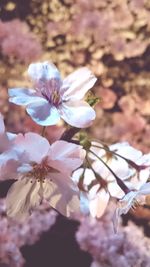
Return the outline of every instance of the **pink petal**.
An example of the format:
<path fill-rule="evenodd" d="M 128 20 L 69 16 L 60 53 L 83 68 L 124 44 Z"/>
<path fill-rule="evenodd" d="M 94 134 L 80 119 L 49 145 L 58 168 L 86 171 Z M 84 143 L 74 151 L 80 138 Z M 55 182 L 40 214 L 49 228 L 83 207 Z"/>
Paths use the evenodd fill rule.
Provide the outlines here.
<path fill-rule="evenodd" d="M 83 99 L 84 96 L 90 88 L 92 88 L 95 83 L 97 79 L 88 68 L 85 67 L 78 70 L 77 70 L 65 78 L 63 82 L 63 85 L 62 92 L 64 87 L 68 88 L 70 89 L 66 90 L 63 96 L 66 101 L 76 99 L 81 100 L 79 99 Z"/>
<path fill-rule="evenodd" d="M 27 156 L 28 161 L 32 161 L 35 162 L 40 163 L 43 158 L 47 156 L 48 151 L 50 147 L 50 145 L 47 139 L 35 133 L 26 133 L 25 135 L 21 135 L 21 134 L 17 136 L 15 143 L 18 147 L 18 148 L 24 150 L 26 154 L 27 152 L 28 158 Z"/>
<path fill-rule="evenodd" d="M 53 189 L 53 191 L 49 190 L 50 193 L 49 198 L 49 200 L 47 197 L 47 199 L 52 207 L 59 211 L 59 212 L 65 216 L 70 217 L 72 213 L 77 212 L 79 212 L 80 208 L 79 198 L 79 194 L 78 190 L 73 183 L 70 178 L 71 177 L 63 176 L 60 174 L 54 173 L 56 174 L 50 174 L 53 176 L 51 176 L 53 180 L 51 183 L 51 185 Z M 46 194 L 47 196 L 49 195 L 47 194 Z"/>
<path fill-rule="evenodd" d="M 52 144 L 48 154 L 49 154 L 49 165 L 54 168 L 62 172 L 68 172 L 70 173 L 77 168 L 82 164 L 85 157 L 85 152 L 82 148 L 81 146 L 75 144 L 69 143 L 65 141 L 56 141 L 56 142 Z"/>
<path fill-rule="evenodd" d="M 69 125 L 80 128 L 85 128 L 91 126 L 92 123 L 96 116 L 94 109 L 89 106 L 89 104 L 84 101 L 68 101 L 70 102 L 63 103 L 60 109 L 61 118 L 63 118 Z"/>
<path fill-rule="evenodd" d="M 17 169 L 20 164 L 19 159 L 19 152 L 18 154 L 15 150 L 11 150 L 1 154 L 0 157 L 0 180 L 11 179 L 16 179 L 17 173 Z"/>
<path fill-rule="evenodd" d="M 51 106 L 49 102 L 45 99 L 40 98 L 42 99 L 41 100 L 37 102 L 31 104 L 27 106 L 26 111 L 27 109 L 27 112 L 36 123 L 43 126 L 55 125 L 60 119 L 59 113 L 58 113 L 57 109 L 53 106 Z"/>

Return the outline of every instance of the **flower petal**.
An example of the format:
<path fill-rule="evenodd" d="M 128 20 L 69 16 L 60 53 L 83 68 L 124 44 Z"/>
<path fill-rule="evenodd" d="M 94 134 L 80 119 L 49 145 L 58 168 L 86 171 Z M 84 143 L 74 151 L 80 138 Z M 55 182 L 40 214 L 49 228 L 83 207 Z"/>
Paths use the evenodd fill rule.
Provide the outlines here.
<path fill-rule="evenodd" d="M 136 149 L 131 146 L 130 145 L 128 142 L 123 142 L 121 143 L 117 143 L 110 146 L 110 150 L 115 151 L 120 155 L 124 157 L 133 161 L 135 161 L 139 159 L 142 155 L 142 152 L 141 151 Z"/>
<path fill-rule="evenodd" d="M 62 90 L 63 92 L 63 88 L 68 88 L 68 87 L 70 88 L 66 90 L 63 96 L 64 100 L 66 100 L 66 101 L 75 99 L 78 100 L 83 99 L 84 96 L 89 89 L 92 88 L 95 83 L 97 79 L 88 68 L 84 67 L 77 70 L 68 76 L 64 79 L 63 84 Z"/>
<path fill-rule="evenodd" d="M 84 128 L 89 127 L 92 123 L 96 116 L 95 112 L 93 108 L 89 106 L 89 104 L 84 101 L 68 101 L 70 102 L 63 103 L 60 109 L 61 118 L 62 118 L 70 125 L 79 128 Z"/>
<path fill-rule="evenodd" d="M 2 114 L 0 112 L 0 153 L 2 153 L 6 151 L 10 146 L 9 138 L 8 137 L 6 132 L 5 131 L 5 127 Z"/>
<path fill-rule="evenodd" d="M 49 102 L 45 99 L 40 98 L 42 99 L 41 100 L 31 104 L 27 106 L 26 111 L 27 109 L 27 112 L 36 123 L 43 126 L 56 125 L 60 118 L 59 114 L 57 110 L 54 106 L 51 106 Z"/>
<path fill-rule="evenodd" d="M 142 195 L 150 195 L 150 182 L 149 182 L 147 183 L 146 183 L 140 187 L 139 194 Z"/>
<path fill-rule="evenodd" d="M 83 214 L 88 215 L 90 212 L 89 206 L 89 202 L 88 195 L 84 192 L 80 192 L 80 207 L 81 211 Z"/>
<path fill-rule="evenodd" d="M 138 191 L 131 191 L 125 195 L 121 200 L 120 198 L 119 204 L 120 208 L 119 206 L 118 211 L 119 216 L 123 214 L 125 214 L 129 211 L 133 204 L 134 199 L 136 198 L 139 193 Z"/>
<path fill-rule="evenodd" d="M 116 182 L 117 181 L 112 181 L 114 182 L 109 182 L 107 186 L 109 192 L 112 197 L 118 198 L 122 198 L 124 196 L 124 192 L 122 190 L 118 185 Z"/>
<path fill-rule="evenodd" d="M 82 148 L 81 146 L 75 144 L 59 140 L 61 141 L 57 141 L 51 145 L 48 155 L 49 155 L 48 159 L 49 163 L 50 166 L 61 172 L 67 172 L 71 173 L 72 171 L 76 169 L 82 164 L 85 157 L 85 152 Z"/>
<path fill-rule="evenodd" d="M 0 180 L 11 179 L 16 179 L 17 171 L 17 169 L 20 164 L 19 159 L 21 155 L 14 150 L 12 149 L 6 152 L 1 154 L 0 157 Z"/>
<path fill-rule="evenodd" d="M 14 183 L 9 190 L 7 194 L 6 200 L 6 204 L 7 214 L 9 217 L 14 218 L 18 220 L 22 221 L 27 218 L 32 208 L 33 208 L 40 204 L 41 199 L 38 193 L 39 189 L 40 183 L 37 183 L 36 181 L 32 183 L 31 182 L 28 178 L 23 178 L 23 179 Z"/>
<path fill-rule="evenodd" d="M 109 193 L 108 193 L 103 189 L 101 189 L 93 199 L 89 200 L 90 201 L 89 206 L 90 210 L 90 214 L 95 218 L 95 217 L 99 218 L 103 215 L 108 204 L 109 199 L 110 197 Z"/>
<path fill-rule="evenodd" d="M 4 134 L 5 132 L 5 127 L 3 117 L 1 113 L 0 114 L 0 135 Z"/>
<path fill-rule="evenodd" d="M 77 170 L 73 172 L 72 176 L 72 180 L 77 184 L 78 184 L 80 177 L 84 174 L 83 184 L 86 188 L 89 184 L 90 186 L 90 183 L 96 179 L 96 178 L 93 171 L 91 169 L 87 168 L 86 169 L 84 173 L 84 168 L 81 168 L 77 169 Z"/>
<path fill-rule="evenodd" d="M 50 62 L 45 61 L 45 62 L 42 63 L 42 62 L 31 64 L 30 64 L 28 69 L 28 73 L 32 80 L 35 82 L 39 80 L 41 80 L 46 81 L 54 78 L 57 79 L 61 79 L 60 76 L 60 74 L 58 70 L 54 64 Z"/>
<path fill-rule="evenodd" d="M 33 89 L 16 88 L 12 88 L 14 89 L 9 89 L 8 94 L 9 92 L 10 99 L 9 97 L 9 102 L 19 105 L 23 105 L 25 106 L 34 102 L 39 101 L 40 101 L 41 97 L 39 97 L 36 95 L 36 91 Z"/>
<path fill-rule="evenodd" d="M 49 202 L 51 206 L 65 216 L 69 217 L 75 212 L 79 212 L 80 208 L 79 198 L 78 196 L 78 192 L 72 189 L 68 186 L 68 184 L 62 182 L 61 187 L 59 183 L 58 184 L 51 181 L 46 181 L 46 185 L 44 185 L 43 197 Z M 62 181 L 62 176 L 61 179 Z M 56 178 L 55 181 L 56 183 Z"/>
<path fill-rule="evenodd" d="M 23 135 L 21 134 L 17 136 L 17 137 L 15 141 L 16 146 L 18 146 L 18 148 L 24 150 L 28 157 L 27 158 L 28 161 L 40 163 L 44 157 L 46 157 L 50 147 L 50 145 L 47 139 L 43 137 L 38 134 L 30 132 Z"/>

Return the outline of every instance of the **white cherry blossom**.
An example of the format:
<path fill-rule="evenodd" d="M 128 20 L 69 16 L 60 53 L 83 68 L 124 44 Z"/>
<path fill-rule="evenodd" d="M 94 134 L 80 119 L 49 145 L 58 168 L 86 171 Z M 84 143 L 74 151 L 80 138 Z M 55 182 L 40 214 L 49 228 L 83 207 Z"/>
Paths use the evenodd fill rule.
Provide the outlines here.
<path fill-rule="evenodd" d="M 85 156 L 85 152 L 80 146 L 64 141 L 57 141 L 51 145 L 49 143 L 44 137 L 34 133 L 28 133 L 24 135 L 19 135 L 16 141 L 16 146 L 24 150 L 26 154 L 26 159 L 17 170 L 16 177 L 18 179 L 11 187 L 8 192 L 6 200 L 7 206 L 7 213 L 9 217 L 14 217 L 20 220 L 24 219 L 28 216 L 32 209 L 40 204 L 43 199 L 47 200 L 51 206 L 66 216 L 71 216 L 72 213 L 79 210 L 79 193 L 77 188 L 70 177 L 72 172 L 82 164 Z"/>
<path fill-rule="evenodd" d="M 61 118 L 70 125 L 81 128 L 89 127 L 92 123 L 95 118 L 95 112 L 91 106 L 83 99 L 88 90 L 92 88 L 95 83 L 97 79 L 91 72 L 88 68 L 84 67 L 77 70 L 68 76 L 63 80 L 61 79 L 60 74 L 56 66 L 51 63 L 47 62 L 43 62 L 29 65 L 28 73 L 32 80 L 34 85 L 34 89 L 13 88 L 9 90 L 9 94 L 10 98 L 9 101 L 18 105 L 22 105 L 26 107 L 27 112 L 36 123 L 42 125 L 42 126 L 55 125 Z"/>

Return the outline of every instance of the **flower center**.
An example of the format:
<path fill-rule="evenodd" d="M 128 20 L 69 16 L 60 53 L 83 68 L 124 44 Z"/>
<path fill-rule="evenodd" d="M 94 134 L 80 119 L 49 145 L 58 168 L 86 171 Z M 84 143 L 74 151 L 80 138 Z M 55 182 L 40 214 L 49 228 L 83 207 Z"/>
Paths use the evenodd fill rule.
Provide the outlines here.
<path fill-rule="evenodd" d="M 34 163 L 32 164 L 33 170 L 28 173 L 28 177 L 31 179 L 31 183 L 33 179 L 36 179 L 36 181 L 44 183 L 46 178 L 47 178 L 48 174 L 53 173 L 59 172 L 59 171 L 53 168 L 47 164 L 47 159 L 45 158 L 40 164 Z M 52 180 L 49 176 L 48 179 L 52 181 Z"/>
<path fill-rule="evenodd" d="M 59 95 L 57 90 L 56 90 L 52 93 L 51 98 L 51 100 L 54 105 L 57 106 L 59 105 L 61 101 L 60 96 L 61 95 Z"/>
<path fill-rule="evenodd" d="M 44 163 L 38 164 L 35 163 L 31 166 L 33 166 L 33 170 L 28 173 L 28 177 L 31 178 L 31 183 L 33 179 L 33 178 L 37 180 L 38 182 L 42 182 L 44 183 L 46 177 L 49 172 L 49 167 L 47 165 L 43 164 Z"/>
<path fill-rule="evenodd" d="M 61 85 L 61 81 L 57 79 L 53 78 L 54 79 L 51 79 L 47 81 L 43 81 L 41 80 L 38 82 L 37 89 L 42 96 L 51 104 L 57 107 L 58 107 L 58 106 L 61 102 L 60 89 Z"/>

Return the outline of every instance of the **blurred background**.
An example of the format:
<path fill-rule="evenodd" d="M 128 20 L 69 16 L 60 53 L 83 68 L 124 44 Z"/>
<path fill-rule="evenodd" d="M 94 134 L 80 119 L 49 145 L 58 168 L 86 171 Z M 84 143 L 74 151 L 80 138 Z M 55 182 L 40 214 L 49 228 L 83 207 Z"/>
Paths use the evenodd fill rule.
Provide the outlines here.
<path fill-rule="evenodd" d="M 127 141 L 135 147 L 140 149 L 145 153 L 150 152 L 150 0 L 144 0 L 42 0 L 20 0 L 16 1 L 0 0 L 0 111 L 4 116 L 7 130 L 13 132 L 41 131 L 40 127 L 36 125 L 26 114 L 23 108 L 8 103 L 7 89 L 14 87 L 28 87 L 32 86 L 27 75 L 28 65 L 33 62 L 48 60 L 54 62 L 64 77 L 76 69 L 85 66 L 89 67 L 98 78 L 94 92 L 101 99 L 96 108 L 97 118 L 93 125 L 88 131 L 93 138 L 104 141 L 109 144 L 120 141 Z M 91 256 L 81 251 L 75 240 L 74 234 L 78 226 L 78 222 L 70 221 L 58 215 L 56 223 L 48 233 L 48 222 L 46 230 L 42 230 L 42 223 L 37 234 L 47 231 L 38 242 L 31 246 L 27 245 L 31 242 L 25 241 L 25 236 L 32 235 L 32 227 L 37 220 L 28 223 L 28 231 L 21 226 L 17 228 L 15 237 L 11 234 L 15 232 L 6 220 L 4 215 L 3 200 L 9 187 L 8 182 L 0 184 L 1 208 L 1 216 L 5 221 L 6 232 L 1 242 L 7 243 L 9 250 L 0 248 L 0 267 L 23 266 L 22 254 L 26 260 L 25 267 L 43 266 L 47 267 L 51 266 L 55 267 L 60 266 L 69 267 L 73 266 L 84 267 L 90 266 Z M 51 126 L 47 131 L 47 136 L 51 142 L 59 138 L 64 130 L 64 126 L 61 122 L 59 126 Z M 23 242 L 18 244 L 18 232 L 21 227 L 23 232 L 22 236 Z M 20 246 L 22 252 L 16 251 Z M 2 233 L 4 226 L 0 226 Z M 16 247 L 12 248 L 15 241 Z M 8 235 L 8 227 L 10 232 Z"/>

